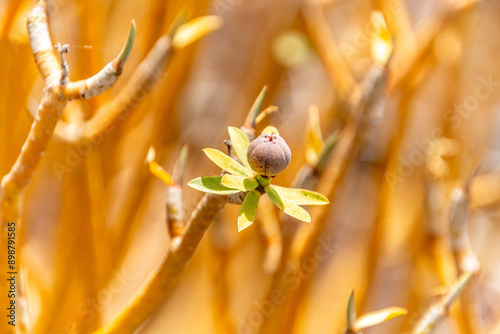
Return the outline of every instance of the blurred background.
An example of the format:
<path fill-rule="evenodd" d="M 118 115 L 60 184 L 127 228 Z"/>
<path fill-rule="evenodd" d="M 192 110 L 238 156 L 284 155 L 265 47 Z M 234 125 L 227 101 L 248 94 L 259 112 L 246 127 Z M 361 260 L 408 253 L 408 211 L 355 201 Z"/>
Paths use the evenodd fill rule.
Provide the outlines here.
<path fill-rule="evenodd" d="M 183 183 L 197 177 L 221 172 L 200 150 L 208 146 L 224 151 L 228 126 L 241 126 L 253 102 L 265 84 L 269 89 L 263 104 L 279 107 L 256 126 L 259 133 L 268 123 L 276 127 L 292 149 L 292 164 L 272 183 L 292 187 L 301 167 L 312 163 L 307 157 L 309 127 L 320 127 L 324 138 L 338 132 L 341 141 L 360 103 L 366 106 L 353 144 L 335 186 L 317 174 L 318 187 L 327 190 L 331 204 L 309 224 L 293 221 L 264 206 L 255 225 L 237 233 L 237 205 L 227 205 L 207 232 L 173 292 L 137 333 L 341 333 L 345 332 L 347 301 L 354 288 L 358 315 L 391 306 L 407 308 L 408 314 L 363 331 L 367 333 L 409 333 L 429 306 L 449 287 L 463 270 L 450 241 L 450 211 L 456 186 L 470 192 L 470 215 L 465 217 L 471 252 L 479 259 L 480 271 L 472 277 L 460 303 L 454 305 L 435 333 L 500 333 L 500 210 L 500 61 L 500 5 L 499 1 L 333 0 L 184 0 L 98 0 L 47 0 L 52 42 L 70 44 L 68 59 L 71 80 L 86 78 L 97 72 L 119 52 L 132 18 L 138 23 L 134 49 L 121 77 L 109 91 L 91 100 L 70 102 L 61 119 L 68 124 L 80 124 L 90 119 L 119 93 L 160 36 L 166 34 L 181 9 L 193 18 L 203 15 L 219 15 L 224 26 L 193 44 L 173 54 L 151 92 L 98 141 L 74 144 L 55 134 L 27 190 L 22 211 L 20 237 L 27 324 L 33 333 L 89 333 L 113 319 L 161 262 L 168 250 L 169 238 L 165 221 L 165 185 L 151 174 L 144 162 L 150 145 L 157 149 L 156 161 L 170 172 L 184 143 L 190 147 Z M 14 163 L 27 136 L 44 85 L 32 57 L 26 30 L 26 16 L 36 3 L 31 0 L 1 0 L 0 5 L 0 175 L 5 175 Z M 377 37 L 383 48 L 394 50 L 387 64 L 387 81 L 366 103 L 358 100 L 371 69 L 385 65 L 386 55 L 377 56 Z M 203 194 L 184 186 L 183 207 L 187 218 Z M 323 256 L 306 255 L 296 261 L 294 247 L 303 247 L 302 238 L 312 247 L 320 247 Z M 292 286 L 277 302 L 270 294 L 280 281 Z M 379 33 L 373 19 L 375 10 L 386 22 L 388 32 Z M 287 235 L 288 223 L 297 229 L 295 236 Z M 295 246 L 282 243 L 290 238 Z M 273 230 L 278 219 L 281 229 Z"/>

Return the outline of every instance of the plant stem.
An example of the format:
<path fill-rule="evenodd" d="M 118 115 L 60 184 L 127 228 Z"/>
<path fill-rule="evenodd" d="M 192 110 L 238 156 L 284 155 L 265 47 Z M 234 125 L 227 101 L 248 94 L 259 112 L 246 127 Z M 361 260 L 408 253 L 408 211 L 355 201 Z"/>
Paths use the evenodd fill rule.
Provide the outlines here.
<path fill-rule="evenodd" d="M 19 223 L 20 209 L 25 190 L 34 175 L 61 115 L 66 105 L 72 97 L 68 88 L 71 84 L 67 79 L 68 68 L 62 69 L 60 61 L 56 57 L 52 41 L 50 37 L 45 0 L 40 0 L 28 16 L 27 25 L 31 48 L 35 62 L 45 82 L 44 92 L 35 118 L 27 138 L 15 163 L 8 174 L 4 176 L 1 183 L 0 214 L 0 244 L 6 246 L 8 241 L 7 234 L 7 225 L 14 222 L 16 226 L 15 234 L 20 235 L 19 228 L 21 227 Z M 1 295 L 0 302 L 2 308 L 12 302 L 8 298 L 8 288 L 6 279 L 1 279 L 0 286 Z M 7 321 L 1 321 L 0 326 L 0 332 L 6 334 L 15 332 L 15 327 L 8 325 Z M 92 80 L 96 87 L 106 86 L 105 82 L 109 77 L 101 76 Z M 0 254 L 0 261 L 3 265 L 7 265 L 7 252 L 3 251 Z M 3 272 L 19 272 L 20 266 L 18 257 L 13 271 L 10 267 Z M 118 73 L 113 74 L 113 84 L 121 72 L 121 68 Z M 125 60 L 122 53 L 120 66 L 123 66 Z M 128 43 L 128 53 L 134 39 Z M 20 254 L 18 244 L 15 251 Z M 103 93 L 101 89 L 93 93 Z M 24 316 L 18 313 L 18 317 Z"/>
<path fill-rule="evenodd" d="M 215 218 L 226 203 L 226 196 L 211 194 L 205 194 L 195 210 L 194 210 L 186 227 L 185 233 L 176 247 L 172 248 L 160 266 L 151 276 L 148 281 L 141 289 L 120 315 L 112 322 L 104 327 L 93 333 L 95 334 L 122 334 L 133 333 L 157 308 L 171 292 L 184 268 L 193 255 L 205 232 Z"/>

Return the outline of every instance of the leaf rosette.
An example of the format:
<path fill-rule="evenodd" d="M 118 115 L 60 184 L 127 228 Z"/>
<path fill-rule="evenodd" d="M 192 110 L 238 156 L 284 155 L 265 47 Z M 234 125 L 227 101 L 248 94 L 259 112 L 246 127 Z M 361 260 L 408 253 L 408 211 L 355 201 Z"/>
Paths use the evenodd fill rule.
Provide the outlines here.
<path fill-rule="evenodd" d="M 228 131 L 234 151 L 240 162 L 216 149 L 208 148 L 203 150 L 207 157 L 226 173 L 221 176 L 207 176 L 195 178 L 188 183 L 189 186 L 202 192 L 224 195 L 229 195 L 243 192 L 247 193 L 238 213 L 238 231 L 245 229 L 254 222 L 260 197 L 266 194 L 279 209 L 291 216 L 305 222 L 311 222 L 310 214 L 300 205 L 324 205 L 330 203 L 326 197 L 316 192 L 304 189 L 295 189 L 271 185 L 271 177 L 260 174 L 251 168 L 247 158 L 247 152 L 250 145 L 250 141 L 243 131 L 235 127 L 229 127 Z M 273 127 L 268 127 L 261 133 L 279 135 L 277 129 Z"/>

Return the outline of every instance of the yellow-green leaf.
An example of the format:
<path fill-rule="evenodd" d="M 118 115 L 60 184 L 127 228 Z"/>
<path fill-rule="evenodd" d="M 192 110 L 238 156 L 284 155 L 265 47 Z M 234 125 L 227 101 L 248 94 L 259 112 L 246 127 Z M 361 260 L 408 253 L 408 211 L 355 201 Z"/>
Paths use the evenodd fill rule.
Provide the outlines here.
<path fill-rule="evenodd" d="M 256 215 L 258 204 L 260 197 L 260 192 L 256 190 L 252 190 L 247 194 L 238 214 L 238 232 L 248 227 L 254 222 Z"/>
<path fill-rule="evenodd" d="M 228 130 L 233 148 L 236 154 L 244 166 L 251 170 L 251 168 L 248 162 L 247 156 L 247 152 L 250 142 L 247 136 L 239 129 L 235 127 L 229 127 Z"/>
<path fill-rule="evenodd" d="M 188 152 L 188 146 L 189 145 L 185 144 L 184 145 L 180 151 L 179 154 L 178 158 L 174 166 L 173 175 L 173 177 L 174 183 L 180 185 L 182 182 L 182 180 L 185 168 Z"/>
<path fill-rule="evenodd" d="M 152 161 L 148 163 L 149 169 L 151 173 L 163 181 L 167 186 L 171 185 L 171 178 L 169 174 L 159 165 L 156 162 Z"/>
<path fill-rule="evenodd" d="M 167 172 L 158 164 L 154 161 L 156 157 L 156 152 L 155 147 L 151 146 L 148 151 L 145 162 L 146 162 L 148 166 L 151 173 L 155 176 L 161 180 L 168 186 L 170 186 L 172 182 L 171 183 L 171 178 L 168 172 Z"/>
<path fill-rule="evenodd" d="M 244 192 L 252 190 L 258 187 L 259 183 L 255 179 L 238 176 L 227 174 L 226 174 L 222 177 L 221 184 L 227 187 L 232 189 L 236 189 Z"/>
<path fill-rule="evenodd" d="M 292 203 L 299 205 L 325 205 L 329 203 L 327 198 L 321 194 L 313 191 L 302 189 L 289 188 L 277 186 L 273 185 L 272 187 L 283 197 L 284 197 Z"/>
<path fill-rule="evenodd" d="M 262 134 L 274 134 L 279 135 L 279 133 L 277 129 L 275 127 L 271 126 L 267 126 L 261 133 Z"/>
<path fill-rule="evenodd" d="M 266 193 L 276 206 L 289 215 L 302 221 L 307 222 L 311 222 L 311 218 L 309 214 L 306 210 L 295 204 L 290 202 L 284 197 L 279 194 L 271 185 L 267 185 L 265 188 Z"/>
<path fill-rule="evenodd" d="M 271 180 L 271 178 L 269 177 L 258 174 L 256 178 L 260 185 L 262 185 L 264 187 L 270 184 Z"/>
<path fill-rule="evenodd" d="M 307 162 L 311 165 L 315 165 L 318 159 L 319 155 L 322 150 L 324 143 L 321 131 L 319 115 L 319 111 L 316 105 L 312 105 L 309 109 L 309 122 L 307 127 L 306 136 L 306 158 Z"/>
<path fill-rule="evenodd" d="M 249 112 L 245 121 L 245 126 L 247 126 L 251 128 L 255 128 L 256 120 L 262 108 L 263 103 L 267 90 L 267 86 L 264 86 L 256 99 L 253 104 Z"/>
<path fill-rule="evenodd" d="M 273 113 L 277 112 L 279 109 L 278 107 L 271 105 L 269 106 L 261 112 L 258 115 L 255 120 L 255 124 L 257 124 L 261 123 L 264 119 L 264 118 Z"/>
<path fill-rule="evenodd" d="M 407 310 L 403 308 L 397 307 L 390 307 L 384 309 L 373 312 L 368 313 L 364 315 L 360 316 L 356 323 L 356 328 L 361 329 L 377 325 L 393 318 L 403 315 L 407 314 Z"/>
<path fill-rule="evenodd" d="M 218 166 L 222 169 L 232 174 L 242 176 L 249 177 L 253 177 L 253 172 L 240 164 L 225 154 L 220 151 L 216 149 L 207 148 L 203 150 L 210 160 L 211 160 Z"/>
<path fill-rule="evenodd" d="M 351 332 L 355 332 L 355 328 L 357 319 L 356 309 L 355 306 L 354 289 L 349 296 L 347 312 L 347 329 Z"/>
<path fill-rule="evenodd" d="M 339 137 L 337 133 L 332 133 L 325 141 L 322 150 L 318 156 L 318 158 L 315 164 L 314 169 L 319 172 L 323 171 L 333 151 L 333 149 L 336 145 L 339 139 Z"/>
<path fill-rule="evenodd" d="M 241 191 L 233 189 L 228 188 L 221 184 L 222 176 L 212 176 L 210 177 L 199 177 L 188 182 L 189 186 L 197 190 L 205 192 L 223 195 L 227 195 L 234 194 Z"/>
<path fill-rule="evenodd" d="M 179 49 L 183 48 L 192 43 L 211 32 L 220 28 L 222 24 L 222 18 L 218 16 L 212 15 L 207 16 L 203 16 L 192 20 L 180 26 L 177 30 L 173 38 L 172 44 L 174 48 Z"/>

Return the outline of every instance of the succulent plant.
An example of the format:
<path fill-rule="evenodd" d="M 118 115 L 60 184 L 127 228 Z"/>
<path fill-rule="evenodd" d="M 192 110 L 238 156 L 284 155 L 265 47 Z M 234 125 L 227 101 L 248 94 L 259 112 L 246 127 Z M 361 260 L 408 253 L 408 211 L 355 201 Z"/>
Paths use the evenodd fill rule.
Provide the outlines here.
<path fill-rule="evenodd" d="M 307 211 L 298 205 L 323 205 L 329 203 L 326 197 L 318 193 L 303 189 L 294 189 L 271 185 L 271 179 L 287 167 L 291 158 L 291 152 L 283 138 L 279 136 L 278 130 L 270 126 L 265 129 L 260 136 L 251 143 L 242 130 L 234 127 L 228 127 L 233 149 L 242 164 L 218 150 L 209 148 L 204 149 L 205 154 L 217 165 L 227 173 L 221 176 L 198 177 L 187 184 L 195 189 L 205 192 L 225 195 L 229 195 L 243 192 L 247 193 L 238 214 L 238 232 L 251 225 L 255 219 L 260 195 L 267 194 L 274 204 L 288 215 L 306 222 L 310 222 L 311 218 Z"/>

